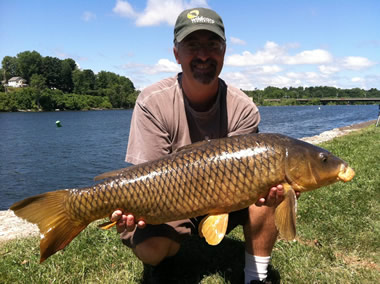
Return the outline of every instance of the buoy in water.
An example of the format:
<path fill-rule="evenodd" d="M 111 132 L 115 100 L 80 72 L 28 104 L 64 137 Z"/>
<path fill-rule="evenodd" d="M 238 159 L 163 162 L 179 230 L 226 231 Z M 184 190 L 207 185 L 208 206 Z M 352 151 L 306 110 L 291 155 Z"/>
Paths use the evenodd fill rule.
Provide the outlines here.
<path fill-rule="evenodd" d="M 56 122 L 56 126 L 58 127 L 62 127 L 61 123 L 58 119 Z"/>

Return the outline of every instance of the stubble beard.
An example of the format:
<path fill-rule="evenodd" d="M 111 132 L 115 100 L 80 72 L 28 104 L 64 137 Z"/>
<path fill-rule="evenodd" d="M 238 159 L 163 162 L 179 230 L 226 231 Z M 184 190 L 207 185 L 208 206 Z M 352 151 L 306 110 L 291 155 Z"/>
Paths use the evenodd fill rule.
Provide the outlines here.
<path fill-rule="evenodd" d="M 191 63 L 190 65 L 192 73 L 194 79 L 203 84 L 209 84 L 216 78 L 217 68 L 217 63 L 214 59 L 209 59 L 204 62 L 202 60 L 198 59 L 194 59 Z M 210 66 L 208 71 L 200 71 L 195 67 L 199 64 L 209 64 Z"/>

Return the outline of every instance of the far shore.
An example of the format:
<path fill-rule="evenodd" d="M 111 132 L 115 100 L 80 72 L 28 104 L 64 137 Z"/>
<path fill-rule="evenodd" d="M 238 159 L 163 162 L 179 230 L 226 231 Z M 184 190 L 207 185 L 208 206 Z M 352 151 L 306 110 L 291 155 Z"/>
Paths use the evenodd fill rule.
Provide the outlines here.
<path fill-rule="evenodd" d="M 29 237 L 38 235 L 39 231 L 37 226 L 26 221 L 14 215 L 13 211 L 9 210 L 0 211 L 0 244 L 7 241 L 19 238 Z M 327 131 L 315 136 L 302 138 L 299 140 L 302 140 L 312 144 L 317 144 L 331 140 L 336 137 L 342 136 L 354 131 L 356 131 L 376 123 L 376 119 L 368 121 L 343 127 L 337 128 Z"/>

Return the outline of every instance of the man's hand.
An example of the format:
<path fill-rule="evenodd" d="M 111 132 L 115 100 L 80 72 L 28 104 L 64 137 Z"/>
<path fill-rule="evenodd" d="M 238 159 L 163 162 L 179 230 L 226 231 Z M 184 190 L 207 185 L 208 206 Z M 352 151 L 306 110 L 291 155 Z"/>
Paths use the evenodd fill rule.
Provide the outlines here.
<path fill-rule="evenodd" d="M 117 210 L 112 213 L 110 220 L 113 222 L 117 221 L 116 228 L 117 228 L 117 232 L 120 233 L 125 231 L 130 232 L 134 230 L 136 226 L 136 224 L 139 228 L 143 229 L 146 225 L 146 223 L 142 220 L 138 220 L 136 223 L 134 216 L 131 214 L 125 215 L 121 210 Z"/>
<path fill-rule="evenodd" d="M 263 206 L 263 205 L 271 207 L 277 207 L 284 199 L 284 189 L 282 185 L 281 184 L 274 187 L 272 187 L 269 192 L 266 198 L 261 198 L 254 204 L 257 206 Z M 300 195 L 300 192 L 296 191 L 296 198 L 298 199 Z"/>

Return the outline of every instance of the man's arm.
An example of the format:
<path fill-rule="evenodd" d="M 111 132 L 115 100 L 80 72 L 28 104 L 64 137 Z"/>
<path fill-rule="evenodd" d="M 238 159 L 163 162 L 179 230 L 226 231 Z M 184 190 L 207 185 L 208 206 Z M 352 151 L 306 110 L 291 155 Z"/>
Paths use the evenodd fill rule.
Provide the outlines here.
<path fill-rule="evenodd" d="M 158 113 L 154 113 L 157 108 L 155 105 L 149 107 L 138 101 L 135 106 L 132 117 L 129 136 L 126 158 L 126 161 L 132 164 L 138 164 L 159 158 L 171 152 L 171 145 L 170 136 Z"/>

